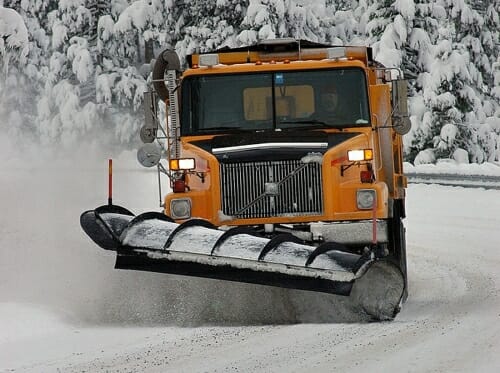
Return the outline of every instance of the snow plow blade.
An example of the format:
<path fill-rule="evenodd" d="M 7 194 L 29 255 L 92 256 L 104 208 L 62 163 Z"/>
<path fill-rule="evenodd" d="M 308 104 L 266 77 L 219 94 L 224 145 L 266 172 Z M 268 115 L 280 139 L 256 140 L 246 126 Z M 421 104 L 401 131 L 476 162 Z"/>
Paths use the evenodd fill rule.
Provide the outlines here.
<path fill-rule="evenodd" d="M 275 286 L 349 296 L 358 304 L 361 310 L 376 320 L 392 320 L 399 311 L 404 289 L 404 278 L 400 269 L 392 262 L 382 259 L 376 259 L 372 254 L 360 255 L 342 251 L 343 246 L 334 242 L 329 242 L 316 247 L 304 244 L 292 234 L 278 235 L 270 239 L 258 236 L 249 228 L 237 227 L 224 231 L 201 219 L 194 219 L 178 224 L 162 213 L 150 212 L 135 216 L 128 210 L 119 206 L 107 205 L 82 213 L 80 220 L 82 228 L 93 241 L 104 249 L 117 251 L 116 268 L 185 275 Z"/>

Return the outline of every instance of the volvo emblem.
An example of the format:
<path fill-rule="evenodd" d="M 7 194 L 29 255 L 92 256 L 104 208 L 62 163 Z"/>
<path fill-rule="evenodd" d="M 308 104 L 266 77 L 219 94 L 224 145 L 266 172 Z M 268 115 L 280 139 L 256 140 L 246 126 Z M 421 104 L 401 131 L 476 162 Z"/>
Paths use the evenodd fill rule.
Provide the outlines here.
<path fill-rule="evenodd" d="M 264 191 L 266 195 L 277 196 L 280 194 L 279 191 L 279 184 L 277 183 L 270 182 L 266 182 L 264 186 Z"/>

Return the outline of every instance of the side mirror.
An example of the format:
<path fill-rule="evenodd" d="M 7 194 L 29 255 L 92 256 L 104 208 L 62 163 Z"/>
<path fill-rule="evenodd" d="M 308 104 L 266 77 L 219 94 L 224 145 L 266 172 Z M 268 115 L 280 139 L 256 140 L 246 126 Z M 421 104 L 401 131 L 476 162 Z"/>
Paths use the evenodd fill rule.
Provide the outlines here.
<path fill-rule="evenodd" d="M 392 124 L 395 132 L 401 135 L 405 135 L 410 131 L 411 127 L 411 122 L 409 118 L 407 96 L 407 80 L 400 79 L 392 82 L 392 101 L 393 105 Z"/>
<path fill-rule="evenodd" d="M 139 148 L 137 154 L 137 158 L 140 164 L 145 167 L 152 167 L 156 165 L 160 162 L 162 154 L 162 150 L 160 146 L 156 143 L 148 143 Z"/>
<path fill-rule="evenodd" d="M 410 131 L 411 127 L 411 122 L 409 118 L 410 117 L 404 117 L 394 118 L 393 116 L 393 124 L 395 132 L 400 135 L 405 135 Z"/>

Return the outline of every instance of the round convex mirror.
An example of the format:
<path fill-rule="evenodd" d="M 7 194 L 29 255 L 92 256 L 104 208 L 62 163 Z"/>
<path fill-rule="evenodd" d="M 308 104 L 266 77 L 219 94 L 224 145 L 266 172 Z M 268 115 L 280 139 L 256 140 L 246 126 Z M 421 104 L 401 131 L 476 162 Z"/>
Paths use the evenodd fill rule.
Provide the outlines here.
<path fill-rule="evenodd" d="M 396 120 L 393 119 L 393 124 L 394 130 L 397 134 L 401 135 L 405 135 L 410 131 L 411 127 L 411 122 L 409 118 L 407 117 L 401 117 Z"/>
<path fill-rule="evenodd" d="M 152 143 L 156 138 L 157 129 L 152 127 L 146 126 L 142 126 L 140 130 L 140 137 L 142 142 L 145 143 Z"/>
<path fill-rule="evenodd" d="M 152 167 L 158 164 L 161 158 L 162 150 L 160 146 L 156 143 L 147 143 L 140 148 L 137 152 L 137 158 L 140 164 L 145 167 Z"/>

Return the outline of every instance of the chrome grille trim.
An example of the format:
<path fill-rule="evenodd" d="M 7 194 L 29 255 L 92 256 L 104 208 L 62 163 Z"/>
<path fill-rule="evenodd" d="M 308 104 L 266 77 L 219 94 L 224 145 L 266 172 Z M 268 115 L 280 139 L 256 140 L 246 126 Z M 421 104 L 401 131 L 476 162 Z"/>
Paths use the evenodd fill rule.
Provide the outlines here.
<path fill-rule="evenodd" d="M 224 215 L 242 219 L 288 216 L 322 215 L 323 211 L 322 171 L 320 162 L 304 163 L 300 160 L 285 160 L 283 161 L 267 161 L 232 163 L 220 163 L 220 174 L 222 210 Z M 268 186 L 268 191 L 272 189 L 272 193 L 266 194 L 265 183 L 273 183 L 277 185 Z M 279 194 L 274 193 L 277 186 Z"/>
<path fill-rule="evenodd" d="M 278 147 L 280 148 L 307 149 L 327 149 L 329 143 L 325 142 L 304 142 L 292 143 L 288 142 L 284 143 L 277 143 L 273 142 L 271 143 L 266 143 L 243 145 L 226 147 L 216 148 L 212 149 L 213 154 L 229 153 L 245 151 L 249 150 L 253 150 L 274 149 Z"/>

